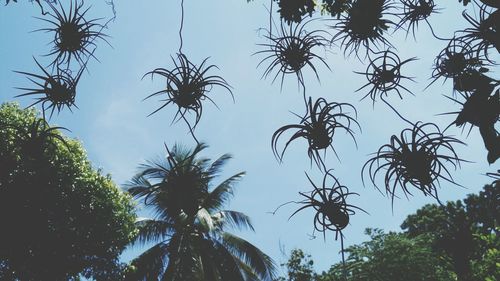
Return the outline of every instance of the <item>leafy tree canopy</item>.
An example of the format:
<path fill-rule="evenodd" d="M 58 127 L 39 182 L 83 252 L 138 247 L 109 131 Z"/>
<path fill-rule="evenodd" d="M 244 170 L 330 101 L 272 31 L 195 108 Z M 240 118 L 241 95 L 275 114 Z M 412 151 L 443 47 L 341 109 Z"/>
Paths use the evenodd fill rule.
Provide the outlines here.
<path fill-rule="evenodd" d="M 415 281 L 432 280 L 449 281 L 454 280 L 451 273 L 447 270 L 446 266 L 433 251 L 424 237 L 413 239 L 402 233 L 385 233 L 379 229 L 366 229 L 366 234 L 370 236 L 370 241 L 349 247 L 345 250 L 349 256 L 346 262 L 346 275 L 348 281 L 398 281 L 402 280 Z M 290 281 L 345 281 L 344 270 L 341 263 L 335 264 L 326 272 L 319 274 L 313 272 L 312 267 L 313 262 L 300 250 L 293 250 L 287 265 L 288 279 L 282 278 L 277 280 Z"/>
<path fill-rule="evenodd" d="M 449 202 L 445 205 L 427 205 L 418 210 L 415 214 L 409 216 L 403 223 L 401 227 L 412 237 L 416 237 L 420 235 L 428 235 L 434 249 L 442 255 L 453 267 L 457 275 L 458 280 L 470 280 L 474 274 L 473 265 L 475 261 L 480 261 L 491 246 L 491 243 L 498 243 L 497 233 L 498 219 L 500 215 L 498 183 L 493 185 L 486 185 L 483 190 L 477 195 L 472 194 L 462 201 Z M 481 237 L 485 238 L 491 236 L 494 238 L 489 245 Z"/>
<path fill-rule="evenodd" d="M 286 267 L 288 274 L 287 278 L 281 277 L 276 281 L 306 281 L 313 280 L 314 273 L 313 266 L 314 263 L 310 255 L 305 254 L 301 249 L 294 249 L 291 253 L 288 262 L 281 265 Z"/>
<path fill-rule="evenodd" d="M 112 274 L 119 272 L 118 256 L 135 234 L 135 220 L 134 207 L 129 196 L 121 192 L 108 176 L 102 175 L 100 171 L 93 169 L 80 142 L 64 137 L 59 127 L 51 127 L 32 110 L 22 110 L 17 104 L 5 103 L 0 106 L 0 214 L 3 227 L 0 233 L 0 280 L 70 280 L 77 279 L 79 275 L 98 280 L 117 280 Z"/>

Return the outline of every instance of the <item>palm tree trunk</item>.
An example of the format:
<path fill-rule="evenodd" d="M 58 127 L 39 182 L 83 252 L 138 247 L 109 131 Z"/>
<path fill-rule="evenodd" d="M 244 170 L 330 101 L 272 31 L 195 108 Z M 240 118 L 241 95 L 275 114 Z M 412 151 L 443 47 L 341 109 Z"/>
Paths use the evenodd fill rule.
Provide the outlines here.
<path fill-rule="evenodd" d="M 182 248 L 182 241 L 183 235 L 181 234 L 179 235 L 174 235 L 171 239 L 169 245 L 169 259 L 167 267 L 163 275 L 162 280 L 165 281 L 176 281 L 176 280 L 178 273 L 178 268 L 180 265 L 179 259 L 180 255 L 180 252 Z"/>

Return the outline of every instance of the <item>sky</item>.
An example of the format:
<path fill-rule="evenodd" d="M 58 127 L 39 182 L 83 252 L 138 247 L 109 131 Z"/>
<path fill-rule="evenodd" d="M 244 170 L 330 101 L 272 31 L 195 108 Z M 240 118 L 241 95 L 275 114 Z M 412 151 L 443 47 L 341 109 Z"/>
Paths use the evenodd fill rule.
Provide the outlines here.
<path fill-rule="evenodd" d="M 317 271 L 327 270 L 330 265 L 340 261 L 340 241 L 335 241 L 333 233 L 311 239 L 314 212 L 307 209 L 288 219 L 299 206 L 291 204 L 283 207 L 274 215 L 270 213 L 284 202 L 301 200 L 299 193 L 312 190 L 304 172 L 316 182 L 322 181 L 322 175 L 307 157 L 307 141 L 298 140 L 291 143 L 281 165 L 271 151 L 271 135 L 282 126 L 299 121 L 291 112 L 302 115 L 304 111 L 303 99 L 294 75 L 286 76 L 282 89 L 278 80 L 272 84 L 272 76 L 262 78 L 267 62 L 257 68 L 264 55 L 255 53 L 266 48 L 258 45 L 267 42 L 264 36 L 269 23 L 269 1 L 219 0 L 185 0 L 185 14 L 183 32 L 183 53 L 197 64 L 209 56 L 208 63 L 217 65 L 210 74 L 222 76 L 232 87 L 235 103 L 225 89 L 215 87 L 208 93 L 220 109 L 209 103 L 204 104 L 202 117 L 195 131 L 197 138 L 210 146 L 201 155 L 214 159 L 228 152 L 234 157 L 225 168 L 220 180 L 244 170 L 248 175 L 237 185 L 235 196 L 228 208 L 244 212 L 251 217 L 256 232 L 236 232 L 272 257 L 278 264 L 286 261 L 286 257 L 293 248 L 300 248 L 311 254 Z M 78 85 L 76 101 L 78 109 L 53 115 L 49 123 L 69 128 L 68 135 L 82 142 L 94 167 L 112 175 L 113 180 L 121 187 L 135 175 L 138 166 L 147 160 L 166 155 L 164 145 L 180 144 L 193 148 L 195 143 L 183 122 L 172 123 L 177 108 L 168 106 L 152 116 L 146 117 L 161 105 L 159 98 L 143 99 L 151 93 L 161 90 L 165 82 L 159 79 L 142 78 L 145 73 L 159 67 L 170 69 L 179 47 L 180 1 L 116 1 L 117 17 L 104 32 L 109 43 L 97 40 L 98 47 L 94 54 L 99 60 L 91 59 Z M 366 83 L 366 78 L 353 71 L 365 71 L 367 64 L 354 56 L 345 56 L 339 45 L 315 50 L 328 63 L 330 70 L 315 59 L 320 81 L 316 79 L 311 69 L 304 69 L 306 94 L 314 99 L 323 97 L 330 102 L 347 102 L 356 107 L 362 131 L 356 130 L 357 148 L 349 136 L 340 131 L 336 133 L 333 143 L 341 161 L 331 151 L 327 152 L 326 165 L 344 186 L 360 195 L 349 197 L 349 202 L 366 210 L 369 214 L 357 212 L 344 232 L 346 247 L 367 240 L 363 230 L 368 227 L 398 232 L 403 219 L 423 206 L 437 201 L 416 191 L 412 197 L 396 199 L 392 209 L 390 199 L 368 182 L 363 185 L 360 175 L 362 166 L 379 147 L 389 142 L 391 135 L 397 135 L 408 125 L 380 101 L 360 100 L 368 90 L 355 91 Z M 425 23 L 419 25 L 416 39 L 402 31 L 385 35 L 402 60 L 414 57 L 419 58 L 401 68 L 404 75 L 414 77 L 415 82 L 407 81 L 402 82 L 415 96 L 403 92 L 403 100 L 393 94 L 386 99 L 405 117 L 413 121 L 433 122 L 444 128 L 454 120 L 453 116 L 436 116 L 441 113 L 459 110 L 460 106 L 443 96 L 452 94 L 451 81 L 440 80 L 423 90 L 429 84 L 434 58 L 448 43 L 434 39 Z M 40 9 L 26 0 L 0 7 L 0 102 L 16 101 L 25 107 L 34 102 L 31 97 L 14 98 L 23 92 L 14 87 L 30 87 L 30 81 L 13 70 L 40 73 L 33 58 L 48 66 L 52 34 L 32 31 L 49 25 L 39 19 Z M 497 170 L 499 165 L 488 165 L 484 145 L 476 128 L 468 135 L 459 128 L 453 127 L 446 132 L 465 142 L 466 146 L 455 146 L 460 157 L 469 161 L 451 174 L 462 187 L 442 181 L 437 193 L 442 201 L 463 199 L 467 194 L 479 192 L 484 185 L 493 181 L 483 174 Z M 456 1 L 436 1 L 441 10 L 429 19 L 438 35 L 451 38 L 454 31 L 467 25 L 461 14 L 465 8 Z M 112 12 L 104 0 L 86 1 L 87 18 L 111 18 Z M 325 29 L 331 36 L 337 32 L 329 27 L 336 22 L 317 13 L 307 29 Z M 127 262 L 146 248 L 137 245 L 126 250 L 121 258 Z M 144 210 L 138 210 L 141 217 L 149 214 Z"/>

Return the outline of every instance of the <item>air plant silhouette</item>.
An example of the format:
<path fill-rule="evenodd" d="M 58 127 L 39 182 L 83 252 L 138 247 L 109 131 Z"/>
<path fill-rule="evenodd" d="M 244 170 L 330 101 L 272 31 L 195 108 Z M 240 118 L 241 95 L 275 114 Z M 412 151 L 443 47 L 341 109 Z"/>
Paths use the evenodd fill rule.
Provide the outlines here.
<path fill-rule="evenodd" d="M 355 0 L 349 8 L 346 16 L 342 16 L 338 23 L 331 27 L 338 29 L 338 33 L 333 36 L 332 42 L 341 41 L 341 47 L 344 47 L 344 55 L 348 52 L 352 55 L 353 51 L 359 59 L 359 51 L 360 47 L 365 47 L 367 56 L 369 50 L 372 50 L 372 45 L 378 48 L 380 44 L 387 46 L 392 46 L 383 36 L 390 26 L 395 24 L 391 20 L 384 18 L 389 15 L 398 16 L 394 13 L 388 11 L 393 8 L 389 0 Z"/>
<path fill-rule="evenodd" d="M 386 103 L 387 103 L 383 98 L 384 94 L 386 97 L 390 91 L 395 91 L 402 100 L 402 97 L 400 89 L 405 91 L 413 95 L 413 93 L 404 86 L 401 83 L 403 79 L 414 81 L 412 77 L 405 76 L 401 74 L 401 69 L 403 65 L 412 61 L 416 60 L 416 58 L 411 58 L 403 61 L 402 62 L 397 54 L 389 50 L 373 53 L 377 56 L 372 60 L 372 58 L 365 72 L 356 72 L 354 73 L 365 75 L 368 81 L 369 82 L 364 85 L 355 91 L 357 92 L 365 88 L 371 86 L 370 91 L 360 100 L 362 100 L 369 96 L 372 100 L 374 104 L 378 95 Z"/>
<path fill-rule="evenodd" d="M 49 109 L 51 110 L 49 119 L 57 109 L 58 114 L 65 106 L 71 111 L 73 106 L 78 108 L 75 103 L 76 91 L 77 85 L 86 66 L 82 66 L 75 77 L 72 76 L 71 71 L 67 70 L 63 70 L 58 67 L 55 74 L 51 74 L 44 69 L 36 59 L 34 59 L 36 63 L 42 71 L 44 75 L 33 74 L 31 73 L 19 71 L 14 71 L 17 73 L 26 75 L 28 80 L 40 87 L 38 88 L 16 88 L 22 90 L 27 91 L 26 93 L 15 96 L 15 97 L 19 97 L 35 95 L 41 95 L 41 97 L 37 97 L 37 100 L 28 107 L 41 103 L 42 107 L 43 118 L 45 119 L 45 111 Z M 42 81 L 38 82 L 33 79 L 38 79 Z M 47 102 L 49 105 L 46 107 Z"/>
<path fill-rule="evenodd" d="M 324 239 L 326 239 L 326 232 L 331 231 L 335 233 L 335 239 L 337 241 L 340 233 L 342 261 L 345 269 L 344 247 L 342 230 L 346 228 L 349 223 L 350 216 L 354 215 L 356 210 L 369 214 L 361 208 L 347 203 L 347 197 L 351 195 L 359 195 L 358 193 L 352 192 L 345 186 L 340 184 L 337 178 L 331 174 L 331 169 L 325 172 L 321 186 L 317 186 L 311 179 L 307 173 L 305 173 L 308 180 L 313 187 L 313 190 L 309 192 L 299 192 L 300 195 L 306 199 L 298 202 L 293 201 L 287 203 L 295 203 L 303 205 L 291 214 L 289 219 L 304 209 L 312 208 L 315 212 L 313 223 L 313 238 L 315 230 L 323 234 Z M 344 269 L 344 274 L 346 273 Z"/>
<path fill-rule="evenodd" d="M 382 171 L 385 171 L 384 179 L 385 193 L 391 197 L 391 205 L 393 206 L 396 195 L 396 189 L 399 185 L 405 196 L 412 195 L 410 188 L 412 186 L 420 191 L 426 196 L 428 195 L 434 198 L 440 203 L 437 192 L 437 187 L 440 183 L 440 179 L 458 185 L 453 179 L 448 169 L 444 164 L 448 163 L 456 169 L 464 160 L 459 158 L 452 144 L 466 144 L 451 136 L 445 136 L 440 130 L 438 126 L 432 123 L 426 123 L 418 122 L 411 128 L 407 128 L 402 131 L 399 138 L 395 135 L 392 136 L 389 144 L 383 145 L 363 166 L 361 174 L 362 180 L 364 185 L 364 175 L 367 168 L 371 182 L 380 191 L 376 182 L 377 175 Z"/>
<path fill-rule="evenodd" d="M 500 120 L 500 90 L 494 91 L 495 87 L 499 84 L 498 80 L 495 86 L 493 79 L 489 79 L 484 75 L 477 77 L 486 77 L 473 80 L 464 84 L 471 84 L 464 89 L 469 91 L 461 91 L 460 94 L 464 101 L 462 102 L 456 98 L 445 96 L 449 99 L 462 105 L 462 109 L 459 111 L 443 113 L 439 115 L 457 114 L 456 118 L 448 127 L 454 125 L 464 128 L 466 123 L 470 123 L 469 135 L 474 126 L 478 127 L 486 148 L 488 151 L 487 159 L 490 164 L 495 162 L 500 156 L 500 136 L 498 132 L 495 128 L 495 124 Z"/>
<path fill-rule="evenodd" d="M 437 12 L 436 5 L 433 0 L 401 0 L 402 5 L 403 3 L 402 11 L 399 16 L 401 18 L 399 22 L 396 26 L 396 30 L 403 28 L 407 31 L 407 35 L 412 32 L 414 39 L 415 37 L 415 31 L 418 26 L 419 22 L 424 21 L 427 23 L 433 34 L 435 34 L 431 25 L 427 20 L 430 15 Z"/>
<path fill-rule="evenodd" d="M 338 155 L 333 146 L 333 139 L 337 130 L 341 129 L 351 136 L 357 146 L 353 131 L 351 127 L 353 123 L 361 129 L 358 122 L 356 121 L 357 115 L 356 109 L 352 105 L 345 103 L 328 102 L 323 98 L 319 98 L 313 104 L 311 96 L 308 101 L 306 114 L 303 118 L 296 114 L 294 114 L 302 120 L 297 124 L 287 125 L 280 128 L 273 134 L 271 142 L 271 147 L 277 159 L 282 162 L 284 154 L 289 144 L 296 139 L 303 138 L 307 140 L 308 144 L 308 155 L 312 163 L 313 160 L 319 168 L 326 171 L 325 164 L 320 152 L 323 151 L 326 155 L 326 150 L 331 147 L 338 159 Z M 294 134 L 289 138 L 281 152 L 278 152 L 278 141 L 283 134 L 290 130 L 296 130 Z M 345 108 L 352 109 L 355 114 L 355 118 L 348 115 Z"/>
<path fill-rule="evenodd" d="M 453 38 L 443 50 L 439 53 L 434 62 L 434 66 L 432 74 L 432 82 L 425 88 L 427 88 L 440 78 L 444 76 L 445 80 L 449 78 L 453 79 L 455 83 L 462 84 L 459 82 L 474 73 L 484 73 L 488 71 L 487 65 L 482 56 L 476 56 L 470 44 L 460 38 Z M 456 88 L 460 88 L 459 84 Z"/>
<path fill-rule="evenodd" d="M 321 187 L 318 187 L 305 172 L 306 176 L 314 189 L 309 192 L 300 192 L 298 193 L 306 199 L 295 203 L 303 205 L 292 214 L 290 218 L 302 210 L 309 208 L 313 208 L 316 212 L 313 223 L 315 231 L 321 232 L 325 236 L 327 230 L 335 232 L 335 240 L 338 240 L 339 233 L 342 237 L 342 231 L 349 223 L 350 215 L 354 215 L 356 209 L 367 213 L 362 209 L 353 205 L 347 204 L 346 199 L 349 195 L 360 195 L 351 191 L 345 186 L 340 184 L 337 178 L 331 174 L 331 170 L 327 170 L 324 176 Z M 333 180 L 333 184 L 328 185 L 328 179 Z"/>
<path fill-rule="evenodd" d="M 177 61 L 172 57 L 174 68 L 170 70 L 162 68 L 158 68 L 145 74 L 143 77 L 151 75 L 152 80 L 155 75 L 163 76 L 166 80 L 166 87 L 146 97 L 144 100 L 157 96 L 166 96 L 161 100 L 163 104 L 147 116 L 151 116 L 171 103 L 177 105 L 178 108 L 172 122 L 173 123 L 183 119 L 188 126 L 191 134 L 197 143 L 198 141 L 194 134 L 194 130 L 201 118 L 203 110 L 203 101 L 206 99 L 210 101 L 217 107 L 217 105 L 207 94 L 211 91 L 214 86 L 219 86 L 227 90 L 230 94 L 234 101 L 234 97 L 230 86 L 221 76 L 213 75 L 206 75 L 212 68 L 217 68 L 217 65 L 205 65 L 208 59 L 204 59 L 199 66 L 195 65 L 186 56 L 180 52 L 177 56 Z M 191 124 L 186 118 L 186 112 L 194 112 L 195 116 L 194 124 Z"/>
<path fill-rule="evenodd" d="M 78 0 L 70 0 L 70 6 L 69 11 L 65 11 L 60 0 L 58 0 L 59 10 L 51 1 L 46 1 L 52 11 L 47 13 L 53 19 L 37 18 L 51 24 L 53 26 L 36 30 L 37 31 L 44 31 L 54 33 L 54 39 L 52 40 L 53 50 L 46 56 L 57 55 L 51 65 L 60 65 L 65 64 L 68 68 L 73 58 L 82 66 L 86 61 L 90 57 L 97 59 L 94 55 L 92 50 L 96 48 L 95 40 L 100 39 L 109 44 L 105 37 L 108 36 L 102 33 L 107 24 L 102 25 L 98 23 L 99 19 L 86 20 L 85 16 L 90 8 L 83 10 L 84 1 L 78 2 Z"/>
<path fill-rule="evenodd" d="M 478 57 L 482 55 L 490 62 L 494 62 L 488 56 L 489 49 L 493 47 L 500 53 L 500 36 L 499 32 L 500 18 L 500 10 L 490 8 L 485 5 L 481 5 L 479 12 L 478 19 L 475 19 L 464 11 L 463 16 L 472 26 L 460 31 L 461 35 L 459 38 L 472 46 L 472 48 Z"/>
<path fill-rule="evenodd" d="M 279 9 L 278 10 L 282 19 L 288 23 L 286 24 L 293 24 L 291 22 L 300 23 L 305 15 L 309 14 L 310 17 L 314 11 L 315 5 L 314 0 L 296 0 L 292 1 L 288 0 L 273 0 L 278 2 Z"/>
<path fill-rule="evenodd" d="M 281 86 L 282 88 L 285 75 L 290 74 L 296 74 L 300 86 L 305 84 L 302 71 L 307 64 L 312 70 L 319 81 L 319 76 L 316 67 L 311 60 L 317 59 L 330 69 L 324 58 L 314 53 L 313 49 L 317 47 L 323 47 L 327 45 L 328 41 L 323 35 L 324 31 L 319 30 L 309 31 L 305 31 L 306 25 L 312 21 L 309 20 L 302 23 L 285 25 L 282 20 L 277 35 L 273 35 L 270 28 L 264 37 L 269 40 L 269 43 L 257 44 L 266 48 L 266 50 L 259 51 L 254 54 L 264 54 L 267 56 L 259 62 L 258 66 L 266 62 L 270 61 L 262 77 L 265 78 L 277 69 L 273 83 L 281 73 Z"/>
<path fill-rule="evenodd" d="M 451 124 L 461 127 L 467 123 L 471 124 L 471 131 L 474 126 L 480 127 L 489 126 L 493 126 L 500 119 L 500 93 L 498 90 L 495 94 L 491 95 L 490 94 L 493 90 L 490 91 L 482 89 L 484 90 L 477 90 L 472 93 L 462 92 L 460 94 L 464 101 L 462 102 L 458 99 L 446 96 L 448 98 L 453 101 L 462 105 L 462 109 L 459 111 L 444 113 L 440 115 L 457 114 L 456 119 Z"/>

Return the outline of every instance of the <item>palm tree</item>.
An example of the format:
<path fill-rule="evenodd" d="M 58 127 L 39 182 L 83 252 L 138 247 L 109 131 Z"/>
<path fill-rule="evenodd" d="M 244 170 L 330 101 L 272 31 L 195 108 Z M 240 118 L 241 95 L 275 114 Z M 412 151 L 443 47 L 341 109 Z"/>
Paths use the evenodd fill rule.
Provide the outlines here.
<path fill-rule="evenodd" d="M 198 154 L 208 146 L 200 143 L 191 151 L 183 149 L 176 145 L 170 152 L 167 146 L 167 159 L 147 162 L 140 167 L 140 171 L 128 184 L 128 192 L 153 210 L 154 218 L 138 220 L 139 232 L 135 242 L 142 244 L 157 243 L 132 261 L 127 280 L 164 280 L 173 281 L 188 280 L 219 281 L 274 280 L 275 265 L 271 258 L 247 241 L 226 231 L 232 229 L 242 230 L 247 229 L 254 230 L 249 217 L 240 212 L 222 209 L 233 195 L 233 187 L 246 173 L 241 172 L 223 181 L 214 188 L 212 183 L 219 174 L 222 167 L 232 156 L 225 154 L 212 163 L 206 158 L 197 158 Z"/>

